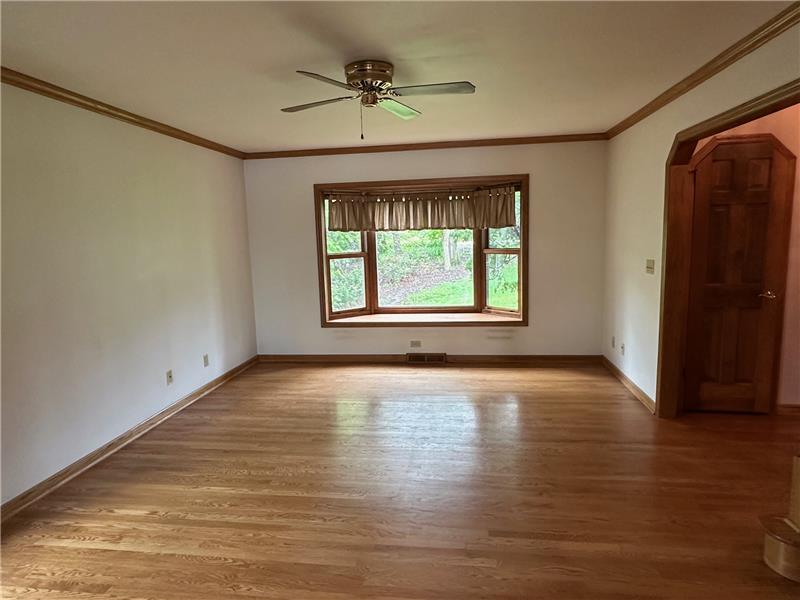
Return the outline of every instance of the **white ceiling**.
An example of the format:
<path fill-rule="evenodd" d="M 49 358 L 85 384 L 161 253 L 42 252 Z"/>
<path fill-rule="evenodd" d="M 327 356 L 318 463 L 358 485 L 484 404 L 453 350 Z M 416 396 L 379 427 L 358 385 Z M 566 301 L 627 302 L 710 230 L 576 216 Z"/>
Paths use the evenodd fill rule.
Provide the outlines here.
<path fill-rule="evenodd" d="M 394 63 L 396 86 L 468 79 L 478 86 L 475 96 L 414 97 L 407 102 L 423 112 L 423 117 L 406 123 L 381 110 L 365 111 L 367 144 L 398 143 L 604 131 L 785 8 L 789 2 L 419 2 L 2 2 L 2 65 L 244 151 L 291 149 L 357 145 L 359 141 L 359 110 L 356 102 L 345 102 L 295 114 L 280 113 L 280 107 L 340 96 L 343 90 L 294 74 L 295 69 L 309 70 L 342 80 L 344 63 L 361 58 L 386 59 Z"/>

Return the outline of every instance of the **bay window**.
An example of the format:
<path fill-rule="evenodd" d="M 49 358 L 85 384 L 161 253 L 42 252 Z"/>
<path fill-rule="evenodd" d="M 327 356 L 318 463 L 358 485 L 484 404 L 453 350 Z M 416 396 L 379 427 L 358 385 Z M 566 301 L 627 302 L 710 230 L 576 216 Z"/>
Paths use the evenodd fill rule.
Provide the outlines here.
<path fill-rule="evenodd" d="M 527 257 L 528 175 L 315 185 L 322 326 L 513 325 L 527 325 L 526 289 Z"/>

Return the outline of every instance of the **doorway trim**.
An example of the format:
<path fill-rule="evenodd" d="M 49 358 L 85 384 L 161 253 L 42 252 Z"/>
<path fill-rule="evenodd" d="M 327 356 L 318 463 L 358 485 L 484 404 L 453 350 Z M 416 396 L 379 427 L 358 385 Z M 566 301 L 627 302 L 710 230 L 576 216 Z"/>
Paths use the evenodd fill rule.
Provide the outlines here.
<path fill-rule="evenodd" d="M 661 294 L 656 402 L 656 415 L 662 418 L 675 418 L 683 412 L 683 374 L 685 358 L 685 340 L 689 303 L 690 257 L 693 208 L 693 192 L 686 189 L 689 164 L 700 140 L 800 103 L 800 77 L 753 99 L 681 131 L 676 135 L 666 162 Z"/>

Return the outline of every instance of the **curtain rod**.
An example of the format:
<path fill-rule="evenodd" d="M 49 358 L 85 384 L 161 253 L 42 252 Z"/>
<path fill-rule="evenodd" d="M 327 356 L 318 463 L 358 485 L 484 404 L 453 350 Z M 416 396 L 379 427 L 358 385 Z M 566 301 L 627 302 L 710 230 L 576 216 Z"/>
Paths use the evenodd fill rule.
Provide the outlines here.
<path fill-rule="evenodd" d="M 411 193 L 436 193 L 459 192 L 470 192 L 489 189 L 508 187 L 514 187 L 516 190 L 521 185 L 519 181 L 508 181 L 510 182 L 488 184 L 471 186 L 460 186 L 410 187 L 399 186 L 395 187 L 373 187 L 357 189 L 342 189 L 336 188 L 328 190 L 323 189 L 321 194 L 326 195 L 346 194 L 351 195 L 373 195 L 377 193 L 385 194 L 392 193 L 396 194 Z"/>

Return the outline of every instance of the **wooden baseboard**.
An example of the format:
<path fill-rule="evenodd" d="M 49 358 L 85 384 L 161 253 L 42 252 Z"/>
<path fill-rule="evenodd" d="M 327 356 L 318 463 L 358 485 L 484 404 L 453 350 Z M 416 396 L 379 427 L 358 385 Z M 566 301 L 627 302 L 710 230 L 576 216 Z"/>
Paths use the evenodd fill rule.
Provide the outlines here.
<path fill-rule="evenodd" d="M 604 356 L 601 359 L 602 363 L 610 373 L 616 377 L 631 393 L 635 397 L 654 415 L 656 411 L 656 402 L 632 381 L 615 365 Z"/>
<path fill-rule="evenodd" d="M 508 366 L 541 367 L 592 365 L 601 365 L 602 356 L 596 355 L 456 355 L 448 354 L 445 365 L 456 366 Z M 315 364 L 408 364 L 406 354 L 326 354 L 322 355 L 288 354 L 278 354 L 276 355 L 258 355 L 259 362 L 278 364 L 284 363 Z"/>
<path fill-rule="evenodd" d="M 800 416 L 800 405 L 777 405 L 775 409 L 775 413 L 779 415 L 794 416 Z"/>
<path fill-rule="evenodd" d="M 216 378 L 172 404 L 160 412 L 132 428 L 111 441 L 73 463 L 24 492 L 2 504 L 0 511 L 0 519 L 4 522 L 20 511 L 110 456 L 144 434 L 247 369 L 258 361 L 258 357 L 255 356 Z"/>

